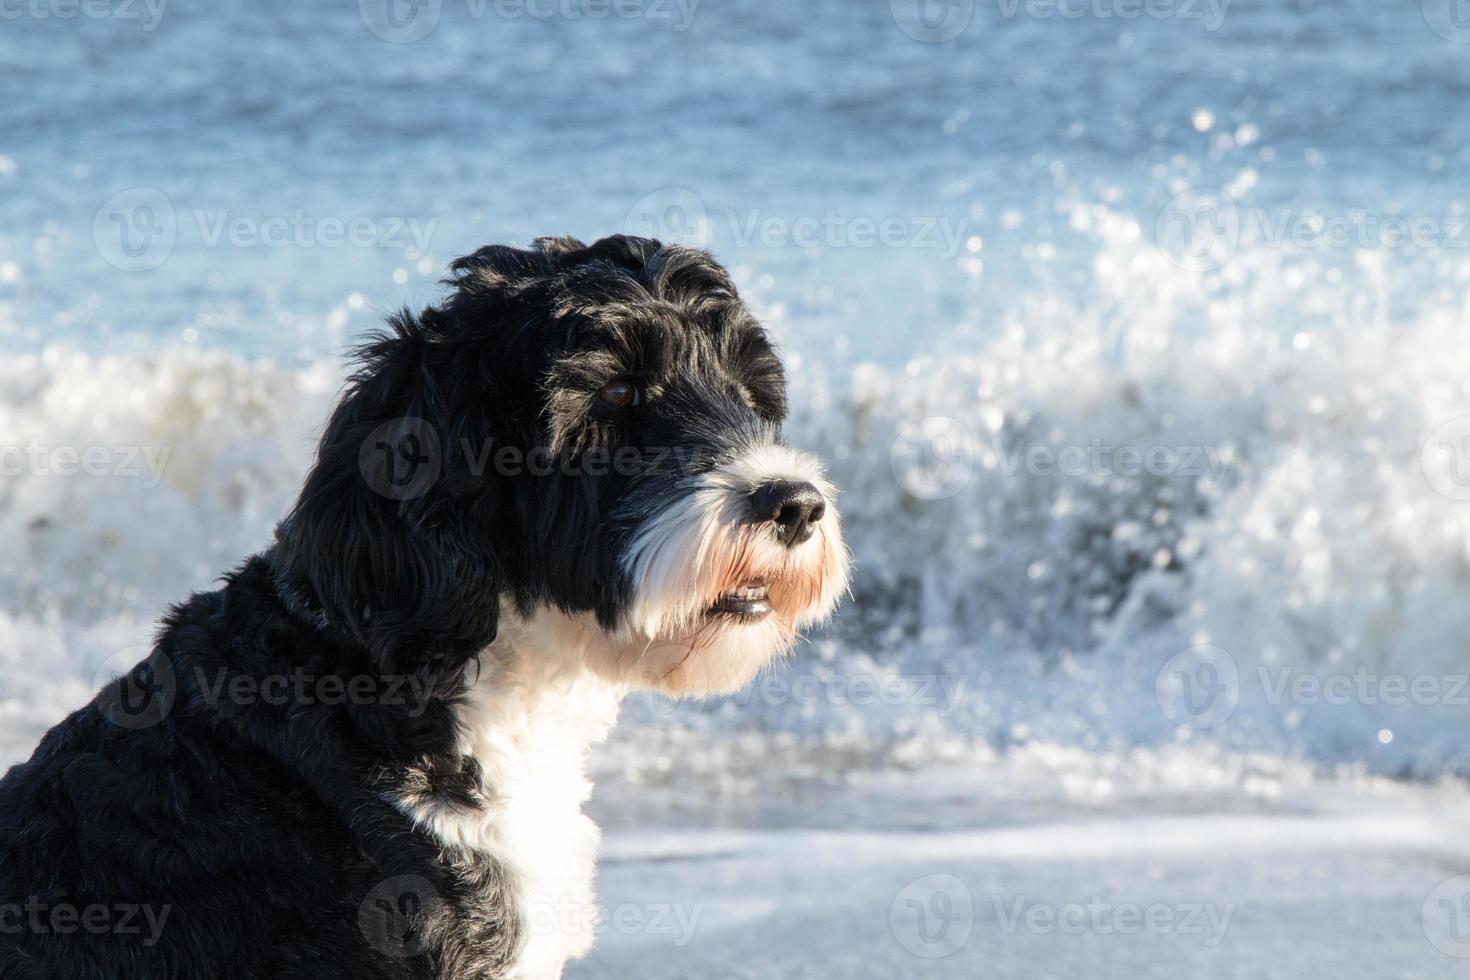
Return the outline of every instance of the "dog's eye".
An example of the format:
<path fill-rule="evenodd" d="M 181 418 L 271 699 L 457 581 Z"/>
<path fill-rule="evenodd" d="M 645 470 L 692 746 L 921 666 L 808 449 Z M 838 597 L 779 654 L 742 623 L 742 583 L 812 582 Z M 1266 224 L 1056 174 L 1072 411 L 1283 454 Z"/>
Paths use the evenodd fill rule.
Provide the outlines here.
<path fill-rule="evenodd" d="M 607 383 L 599 391 L 599 398 L 608 406 L 619 409 L 637 405 L 641 402 L 640 392 L 635 385 L 627 381 L 620 380 Z"/>

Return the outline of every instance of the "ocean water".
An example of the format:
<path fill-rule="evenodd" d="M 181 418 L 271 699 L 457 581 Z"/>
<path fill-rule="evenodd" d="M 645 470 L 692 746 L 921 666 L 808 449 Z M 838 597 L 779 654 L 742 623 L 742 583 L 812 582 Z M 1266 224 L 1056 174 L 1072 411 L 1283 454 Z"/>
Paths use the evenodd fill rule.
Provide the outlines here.
<path fill-rule="evenodd" d="M 483 243 L 629 231 L 708 246 L 727 265 L 786 351 L 795 405 L 787 435 L 828 462 L 857 566 L 853 593 L 834 623 L 746 694 L 703 704 L 636 699 L 597 759 L 599 811 L 611 826 L 812 826 L 928 834 L 1014 822 L 1200 811 L 1261 813 L 1430 809 L 1464 817 L 1470 761 L 1470 213 L 1470 23 L 1451 2 L 956 0 L 950 3 L 633 2 L 600 19 L 573 3 L 117 3 L 68 19 L 45 4 L 17 7 L 0 40 L 0 441 L 14 461 L 0 481 L 0 756 L 11 762 L 148 635 L 160 610 L 264 543 L 295 490 L 342 375 L 342 349 L 394 308 L 432 301 L 447 262 Z M 1413 928 L 1425 891 L 1464 867 L 1438 822 L 1412 822 L 1393 848 L 1437 856 L 1384 906 Z M 786 911 L 752 897 L 725 910 L 736 944 Z M 1398 957 L 1385 945 L 1381 975 L 1442 975 L 1454 960 Z M 1321 889 L 1334 867 L 1291 832 L 1298 878 Z M 612 876 L 628 895 L 663 873 L 653 859 Z M 1347 895 L 1372 892 L 1376 864 L 1342 871 Z M 945 967 L 969 971 L 995 953 L 975 943 Z M 1092 955 L 1084 945 L 1046 966 L 1063 976 Z M 612 936 L 607 970 L 642 954 Z M 837 773 L 878 774 L 881 790 L 860 792 Z M 783 843 L 747 847 L 755 874 Z M 96 464 L 65 475 L 66 449 Z M 1168 948 L 1119 953 L 1158 965 Z M 1331 903 L 1311 925 L 1349 920 Z M 1209 958 L 1199 975 L 1238 975 Z M 1272 975 L 1270 957 L 1240 975 Z"/>

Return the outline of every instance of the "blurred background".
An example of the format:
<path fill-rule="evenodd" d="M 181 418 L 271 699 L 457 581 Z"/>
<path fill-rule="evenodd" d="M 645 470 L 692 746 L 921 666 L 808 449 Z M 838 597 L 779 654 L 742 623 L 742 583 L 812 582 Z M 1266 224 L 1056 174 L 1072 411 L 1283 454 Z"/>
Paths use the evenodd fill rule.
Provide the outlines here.
<path fill-rule="evenodd" d="M 788 438 L 824 458 L 838 486 L 857 580 L 835 623 L 745 694 L 702 704 L 636 698 L 595 760 L 595 814 L 606 830 L 600 942 L 568 977 L 1453 977 L 1470 972 L 1470 347 L 1466 340 L 1470 270 L 1470 7 L 1457 0 L 813 0 L 775 5 L 736 0 L 2 0 L 0 21 L 0 764 L 10 765 L 147 643 L 160 611 L 266 543 L 294 495 L 344 371 L 343 350 L 392 309 L 434 301 L 448 261 L 485 243 L 627 232 L 709 247 L 784 347 L 794 400 Z"/>

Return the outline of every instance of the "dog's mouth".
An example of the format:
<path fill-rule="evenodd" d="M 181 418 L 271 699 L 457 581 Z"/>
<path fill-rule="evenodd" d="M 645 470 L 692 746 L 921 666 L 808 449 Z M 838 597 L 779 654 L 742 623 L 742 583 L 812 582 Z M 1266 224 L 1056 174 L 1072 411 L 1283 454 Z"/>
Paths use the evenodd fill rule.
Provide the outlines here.
<path fill-rule="evenodd" d="M 761 619 L 770 614 L 772 610 L 768 584 L 763 580 L 753 580 L 735 588 L 720 594 L 706 611 L 706 616 L 723 616 L 749 620 Z"/>

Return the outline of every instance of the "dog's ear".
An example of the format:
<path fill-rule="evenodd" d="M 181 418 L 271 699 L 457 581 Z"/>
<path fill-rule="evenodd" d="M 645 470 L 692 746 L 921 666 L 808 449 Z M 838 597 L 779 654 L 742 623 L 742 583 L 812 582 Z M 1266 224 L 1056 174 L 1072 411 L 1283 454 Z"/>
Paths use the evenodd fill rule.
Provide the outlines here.
<path fill-rule="evenodd" d="M 422 323 L 406 311 L 389 320 L 394 331 L 375 337 L 359 350 L 360 365 L 330 418 L 313 465 L 294 508 L 278 528 L 274 564 L 283 599 L 336 636 L 368 650 L 385 674 L 456 668 L 493 640 L 497 629 L 500 573 L 492 542 L 465 525 L 468 510 L 455 504 L 445 469 L 458 428 L 445 417 L 448 398 L 438 377 L 436 341 Z"/>

